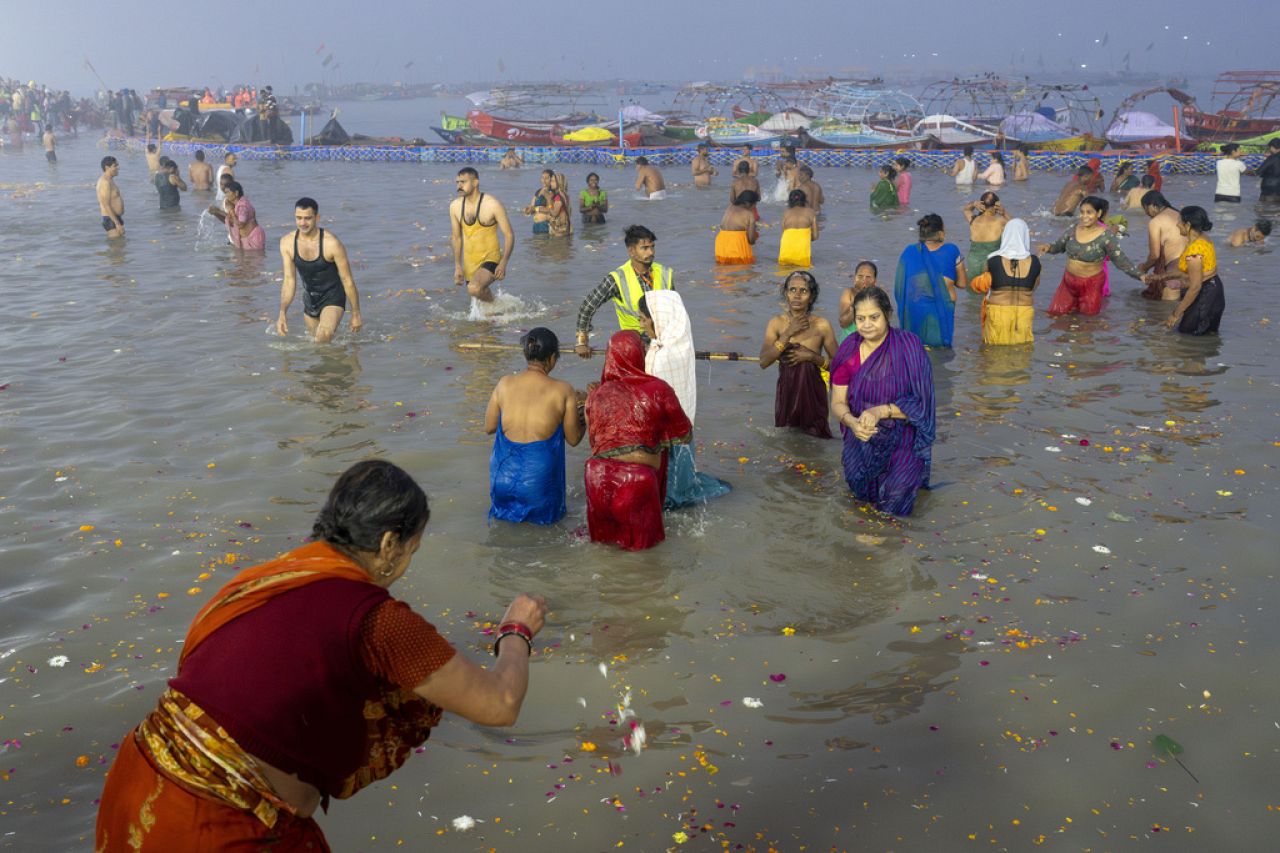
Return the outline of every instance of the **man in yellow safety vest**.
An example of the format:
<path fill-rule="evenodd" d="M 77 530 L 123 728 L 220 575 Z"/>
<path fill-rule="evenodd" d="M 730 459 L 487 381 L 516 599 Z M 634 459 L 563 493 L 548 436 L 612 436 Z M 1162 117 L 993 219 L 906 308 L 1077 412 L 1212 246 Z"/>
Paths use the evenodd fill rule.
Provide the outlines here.
<path fill-rule="evenodd" d="M 644 333 L 638 303 L 644 293 L 659 289 L 674 289 L 671 270 L 655 262 L 656 236 L 646 226 L 632 225 L 626 229 L 624 240 L 630 259 L 611 272 L 588 294 L 579 311 L 577 320 L 575 352 L 583 359 L 592 356 L 589 341 L 592 320 L 597 310 L 606 302 L 613 300 L 620 329 Z"/>

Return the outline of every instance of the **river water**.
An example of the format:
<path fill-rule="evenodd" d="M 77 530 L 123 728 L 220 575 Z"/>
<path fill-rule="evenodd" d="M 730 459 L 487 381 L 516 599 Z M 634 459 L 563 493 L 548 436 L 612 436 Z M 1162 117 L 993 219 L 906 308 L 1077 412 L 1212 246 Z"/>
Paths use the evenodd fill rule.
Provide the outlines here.
<path fill-rule="evenodd" d="M 921 494 L 913 518 L 889 521 L 850 499 L 839 468 L 839 445 L 772 428 L 773 375 L 747 363 L 699 363 L 698 464 L 735 488 L 708 507 L 669 514 L 666 543 L 631 555 L 584 541 L 583 447 L 569 451 L 569 518 L 551 529 L 486 525 L 488 440 L 482 430 L 484 404 L 498 377 L 521 367 L 515 351 L 460 352 L 459 342 L 515 343 L 523 329 L 543 323 L 570 341 L 580 298 L 625 257 L 620 230 L 632 221 L 652 226 L 692 314 L 698 348 L 755 352 L 778 301 L 777 228 L 765 229 L 754 268 L 716 269 L 711 248 L 727 190 L 693 191 L 682 169 L 666 202 L 638 201 L 629 169 L 600 170 L 613 206 L 606 227 L 580 228 L 571 241 L 533 240 L 518 210 L 537 184 L 537 169 L 483 173 L 483 188 L 507 203 L 520 239 L 503 289 L 520 303 L 503 322 L 474 321 L 451 273 L 447 213 L 453 166 L 242 161 L 237 171 L 272 242 L 290 229 L 293 199 L 308 194 L 351 253 L 367 326 L 324 347 L 267 333 L 279 300 L 279 257 L 239 257 L 196 213 L 206 201 L 187 193 L 180 213 L 159 212 L 142 157 L 120 152 L 128 239 L 107 244 L 92 195 L 102 148 L 89 136 L 64 144 L 56 167 L 34 150 L 0 155 L 0 285 L 7 316 L 0 373 L 0 603 L 0 848 L 28 851 L 88 849 L 102 779 L 121 737 L 156 702 L 195 610 L 236 570 L 298 545 L 336 474 L 371 455 L 404 465 L 432 495 L 432 521 L 413 568 L 394 590 L 480 660 L 486 626 L 518 591 L 543 592 L 554 607 L 518 726 L 494 731 L 449 718 L 400 772 L 319 818 L 335 850 L 577 850 L 754 849 L 963 850 L 1271 849 L 1277 815 L 1276 556 L 1277 265 L 1271 248 L 1231 250 L 1225 237 L 1254 211 L 1214 209 L 1210 177 L 1166 178 L 1170 199 L 1209 207 L 1229 301 L 1221 338 L 1191 339 L 1164 330 L 1169 303 L 1147 303 L 1123 275 L 1099 318 L 1036 319 L 1034 348 L 981 349 L 974 297 L 961 294 L 954 352 L 933 352 L 940 413 L 932 492 Z M 881 219 L 868 213 L 869 170 L 818 170 L 830 200 L 814 266 L 828 318 L 856 260 L 878 260 L 886 285 L 921 213 L 940 211 L 965 249 L 959 209 L 967 199 L 942 173 L 918 172 L 911 211 Z M 1062 229 L 1044 215 L 1065 177 L 1040 173 L 1000 194 L 1040 240 Z M 597 376 L 602 362 L 564 358 L 557 373 L 580 387 Z M 626 696 L 649 741 L 639 756 L 624 748 Z M 1046 306 L 1064 262 L 1050 257 L 1037 303 Z M 1179 742 L 1186 771 L 1151 746 L 1158 734 Z M 1138 213 L 1125 250 L 1143 257 L 1145 219 Z M 587 170 L 565 167 L 575 194 Z"/>

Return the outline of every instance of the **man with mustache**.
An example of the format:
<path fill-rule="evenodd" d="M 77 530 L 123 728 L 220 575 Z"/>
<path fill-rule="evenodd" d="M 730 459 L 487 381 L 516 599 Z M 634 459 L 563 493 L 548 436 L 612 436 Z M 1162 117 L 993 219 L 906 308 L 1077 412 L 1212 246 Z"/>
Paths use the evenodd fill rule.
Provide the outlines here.
<path fill-rule="evenodd" d="M 450 204 L 451 244 L 455 262 L 455 283 L 462 286 L 465 282 L 469 295 L 483 302 L 492 302 L 495 297 L 489 285 L 505 278 L 508 261 L 514 248 L 515 238 L 504 207 L 498 199 L 479 191 L 480 179 L 475 168 L 464 167 L 456 174 L 457 196 Z M 500 248 L 497 233 L 500 229 L 503 236 Z"/>

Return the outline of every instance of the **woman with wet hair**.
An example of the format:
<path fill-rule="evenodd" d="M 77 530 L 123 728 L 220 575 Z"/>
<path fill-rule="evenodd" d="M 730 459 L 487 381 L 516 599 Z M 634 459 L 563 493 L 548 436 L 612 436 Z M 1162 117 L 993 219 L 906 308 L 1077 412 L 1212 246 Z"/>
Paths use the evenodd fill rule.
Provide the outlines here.
<path fill-rule="evenodd" d="M 900 205 L 895 181 L 896 177 L 896 171 L 891 164 L 883 164 L 878 168 L 879 180 L 873 188 L 870 198 L 870 207 L 873 214 L 895 209 Z"/>
<path fill-rule="evenodd" d="M 967 288 L 967 274 L 961 253 L 955 245 L 947 243 L 944 223 L 939 215 L 931 213 L 917 221 L 919 241 L 905 248 L 899 257 L 894 288 L 894 298 L 899 310 L 902 328 L 912 332 L 927 346 L 950 347 L 954 328 L 954 307 L 958 288 Z"/>
<path fill-rule="evenodd" d="M 843 441 L 842 462 L 846 480 L 853 494 L 882 511 L 897 515 L 911 515 L 918 488 L 928 487 L 931 463 L 931 447 L 937 432 L 931 360 L 917 335 L 890 326 L 892 310 L 887 292 L 875 286 L 857 292 L 853 301 L 856 331 L 843 341 L 835 357 L 832 375 L 832 410 L 840 425 Z"/>
<path fill-rule="evenodd" d="M 965 260 L 966 273 L 971 280 L 985 271 L 988 256 L 999 247 L 1002 233 L 1009 218 L 998 195 L 991 191 L 987 191 L 976 201 L 972 201 L 965 205 L 962 212 L 969 224 L 971 244 Z"/>
<path fill-rule="evenodd" d="M 723 265 L 751 264 L 755 261 L 752 247 L 758 238 L 755 207 L 761 197 L 753 189 L 742 190 L 724 213 L 716 236 L 714 250 L 716 263 Z"/>
<path fill-rule="evenodd" d="M 767 325 L 759 363 L 762 370 L 778 363 L 779 372 L 775 395 L 775 427 L 794 427 L 818 438 L 831 438 L 827 389 L 824 378 L 837 349 L 833 330 L 828 321 L 812 314 L 819 292 L 819 283 L 809 271 L 796 271 L 787 276 L 780 287 L 785 312 L 770 319 Z"/>
<path fill-rule="evenodd" d="M 1178 272 L 1161 276 L 1162 280 L 1179 279 L 1183 282 L 1184 294 L 1165 324 L 1172 329 L 1175 325 L 1180 333 L 1198 336 L 1217 333 L 1226 304 L 1223 284 L 1217 273 L 1216 252 L 1214 245 L 1205 235 L 1214 227 L 1204 209 L 1197 206 L 1186 206 L 1180 212 L 1179 231 L 1186 237 L 1187 245 L 1177 263 Z"/>
<path fill-rule="evenodd" d="M 817 217 L 813 210 L 807 206 L 807 197 L 803 190 L 795 189 L 788 194 L 788 205 L 781 218 L 781 232 L 778 260 L 779 265 L 807 267 L 811 265 L 811 244 L 818 239 L 820 230 Z"/>
<path fill-rule="evenodd" d="M 425 741 L 446 710 L 486 727 L 514 725 L 526 693 L 533 639 L 543 625 L 547 607 L 541 596 L 518 595 L 501 621 L 493 648 L 498 662 L 487 670 L 470 661 L 406 604 L 393 598 L 387 589 L 407 571 L 429 518 L 428 497 L 407 473 L 391 463 L 375 460 L 355 464 L 339 477 L 312 527 L 313 541 L 264 564 L 241 571 L 200 610 L 186 636 L 175 675 L 153 710 L 122 742 L 103 791 L 97 819 L 95 850 L 206 851 L 235 849 L 328 850 L 313 812 L 332 797 L 345 798 L 392 773 Z"/>
<path fill-rule="evenodd" d="M 580 203 L 579 207 L 583 224 L 602 224 L 606 222 L 604 214 L 608 212 L 609 203 L 606 191 L 600 188 L 600 177 L 596 172 L 590 172 L 586 177 L 587 187 L 580 192 Z"/>

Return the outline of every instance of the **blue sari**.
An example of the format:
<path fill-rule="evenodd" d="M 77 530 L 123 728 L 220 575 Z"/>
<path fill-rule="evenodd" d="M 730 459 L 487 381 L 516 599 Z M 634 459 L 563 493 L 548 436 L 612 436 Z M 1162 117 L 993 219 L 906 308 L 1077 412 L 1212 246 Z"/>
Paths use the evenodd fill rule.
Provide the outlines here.
<path fill-rule="evenodd" d="M 951 347 L 954 324 L 954 303 L 944 282 L 945 278 L 956 280 L 956 266 L 961 257 L 959 249 L 949 242 L 931 252 L 922 241 L 905 248 L 899 258 L 895 280 L 894 295 L 902 329 L 913 332 L 925 346 Z"/>
<path fill-rule="evenodd" d="M 704 503 L 709 500 L 729 493 L 732 487 L 726 482 L 696 469 L 693 445 L 689 443 L 672 446 L 669 450 L 667 470 L 667 487 L 664 503 L 664 509 L 680 508 Z"/>
<path fill-rule="evenodd" d="M 491 506 L 489 517 L 518 523 L 527 522 L 546 525 L 555 523 L 566 514 L 565 439 L 562 425 L 557 426 L 555 433 L 549 439 L 525 443 L 511 441 L 505 435 L 500 414 L 490 461 Z"/>
<path fill-rule="evenodd" d="M 879 422 L 877 434 L 864 443 L 847 426 L 841 425 L 843 440 L 842 462 L 847 483 L 855 496 L 886 512 L 902 516 L 911 514 L 918 488 L 928 488 L 931 465 L 931 447 L 936 435 L 936 414 L 931 362 L 919 338 L 911 332 L 890 328 L 886 339 L 856 371 L 849 381 L 847 398 L 850 411 L 856 415 L 871 407 L 893 403 L 907 419 L 884 419 Z M 857 356 L 863 337 L 855 331 L 841 344 L 833 361 L 832 377 L 835 384 L 841 366 Z"/>

